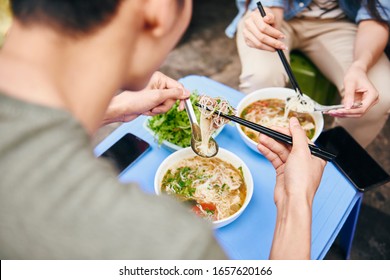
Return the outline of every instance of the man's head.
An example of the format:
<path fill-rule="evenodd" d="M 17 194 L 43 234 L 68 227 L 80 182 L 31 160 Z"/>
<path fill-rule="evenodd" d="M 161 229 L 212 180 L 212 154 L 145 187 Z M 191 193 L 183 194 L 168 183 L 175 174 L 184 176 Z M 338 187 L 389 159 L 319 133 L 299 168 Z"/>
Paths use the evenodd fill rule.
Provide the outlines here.
<path fill-rule="evenodd" d="M 12 0 L 11 3 L 14 17 L 22 23 L 26 25 L 37 24 L 49 25 L 57 29 L 59 31 L 74 36 L 81 34 L 90 32 L 107 22 L 114 16 L 122 0 L 95 0 L 91 1 L 65 0 Z"/>
<path fill-rule="evenodd" d="M 68 0 L 11 0 L 11 3 L 14 17 L 26 24 L 36 23 L 49 24 L 69 34 L 76 35 L 82 33 L 87 33 L 109 21 L 115 14 L 121 2 L 127 0 L 96 0 L 90 1 Z M 186 0 L 177 0 L 178 9 L 183 9 Z"/>
<path fill-rule="evenodd" d="M 97 42 L 104 42 L 104 38 L 114 37 L 116 33 L 121 39 L 120 47 L 112 40 L 112 54 L 123 54 L 124 59 L 119 67 L 126 73 L 123 74 L 124 80 L 122 86 L 131 89 L 143 87 L 152 73 L 159 67 L 163 60 L 176 43 L 188 25 L 191 12 L 191 0 L 94 0 L 90 1 L 70 0 L 12 0 L 11 4 L 15 20 L 27 29 L 33 27 L 50 29 L 64 38 L 78 42 L 100 36 Z M 107 52 L 107 57 L 101 58 L 110 61 L 111 55 Z M 104 37 L 100 34 L 111 34 Z M 128 66 L 122 65 L 126 61 Z"/>

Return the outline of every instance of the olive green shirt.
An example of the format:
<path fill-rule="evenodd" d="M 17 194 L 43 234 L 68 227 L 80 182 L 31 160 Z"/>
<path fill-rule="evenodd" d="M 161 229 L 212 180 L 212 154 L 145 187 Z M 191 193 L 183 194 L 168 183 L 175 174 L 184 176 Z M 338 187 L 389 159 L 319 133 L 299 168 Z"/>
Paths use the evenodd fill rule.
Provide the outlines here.
<path fill-rule="evenodd" d="M 118 182 L 115 172 L 107 162 L 94 156 L 89 137 L 81 125 L 66 111 L 31 104 L 0 94 L 0 259 L 224 259 L 225 255 L 214 238 L 211 225 L 192 214 L 179 203 L 167 197 L 159 197 L 143 193 L 136 184 L 123 185 Z"/>

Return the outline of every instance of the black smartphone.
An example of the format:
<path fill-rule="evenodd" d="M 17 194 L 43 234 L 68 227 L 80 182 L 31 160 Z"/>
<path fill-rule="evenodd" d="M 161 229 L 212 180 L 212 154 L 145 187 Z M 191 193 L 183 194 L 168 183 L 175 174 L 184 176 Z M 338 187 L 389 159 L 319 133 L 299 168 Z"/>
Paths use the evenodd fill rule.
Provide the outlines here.
<path fill-rule="evenodd" d="M 366 191 L 372 188 L 380 186 L 390 181 L 390 176 L 367 152 L 363 147 L 359 145 L 349 133 L 343 127 L 336 127 L 322 132 L 316 142 L 317 145 L 337 155 L 333 162 L 336 166 L 353 184 L 359 191 Z"/>
<path fill-rule="evenodd" d="M 112 162 L 120 174 L 123 171 L 138 159 L 143 154 L 150 149 L 150 145 L 144 140 L 130 133 L 127 133 L 103 153 L 100 157 L 106 158 Z"/>

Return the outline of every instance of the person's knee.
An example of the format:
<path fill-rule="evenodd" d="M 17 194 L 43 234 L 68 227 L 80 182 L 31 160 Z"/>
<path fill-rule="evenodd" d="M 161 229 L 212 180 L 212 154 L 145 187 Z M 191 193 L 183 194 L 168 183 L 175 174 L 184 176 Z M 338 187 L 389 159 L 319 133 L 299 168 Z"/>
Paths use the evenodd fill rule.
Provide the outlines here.
<path fill-rule="evenodd" d="M 359 144 L 363 147 L 367 147 L 377 136 L 381 131 L 385 124 L 388 118 L 390 112 L 390 108 L 388 103 L 387 105 L 378 103 L 374 106 L 360 118 L 336 118 L 333 126 L 337 126 L 339 125 L 345 128 Z"/>
<path fill-rule="evenodd" d="M 254 91 L 258 89 L 270 87 L 286 87 L 286 76 L 284 73 L 277 70 L 272 72 L 272 69 L 267 69 L 268 71 L 263 72 L 259 72 L 247 73 L 243 72 L 240 77 L 240 90 L 245 93 L 249 93 Z"/>

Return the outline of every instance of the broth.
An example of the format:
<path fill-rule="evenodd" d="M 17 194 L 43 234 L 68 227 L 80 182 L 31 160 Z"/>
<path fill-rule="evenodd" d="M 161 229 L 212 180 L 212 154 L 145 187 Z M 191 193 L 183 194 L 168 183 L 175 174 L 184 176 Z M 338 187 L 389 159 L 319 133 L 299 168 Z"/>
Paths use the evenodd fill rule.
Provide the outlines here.
<path fill-rule="evenodd" d="M 289 123 L 288 119 L 292 117 L 296 117 L 305 131 L 308 138 L 312 139 L 315 133 L 315 123 L 313 117 L 308 113 L 299 113 L 292 111 L 288 112 L 288 116 L 285 116 L 285 101 L 278 99 L 266 99 L 264 100 L 259 100 L 252 103 L 249 106 L 245 107 L 240 116 L 240 117 L 258 124 L 262 125 L 266 127 L 277 126 L 284 127 L 288 127 Z M 258 143 L 258 135 L 259 133 L 247 127 L 241 126 L 242 129 L 247 136 L 254 141 Z"/>
<path fill-rule="evenodd" d="M 224 219 L 236 213 L 243 206 L 246 196 L 246 186 L 241 166 L 237 168 L 230 164 L 216 157 L 207 159 L 197 156 L 183 160 L 168 170 L 164 176 L 162 181 L 161 188 L 162 192 L 176 197 L 180 200 L 189 202 L 193 205 L 192 210 L 198 215 L 213 221 Z"/>

